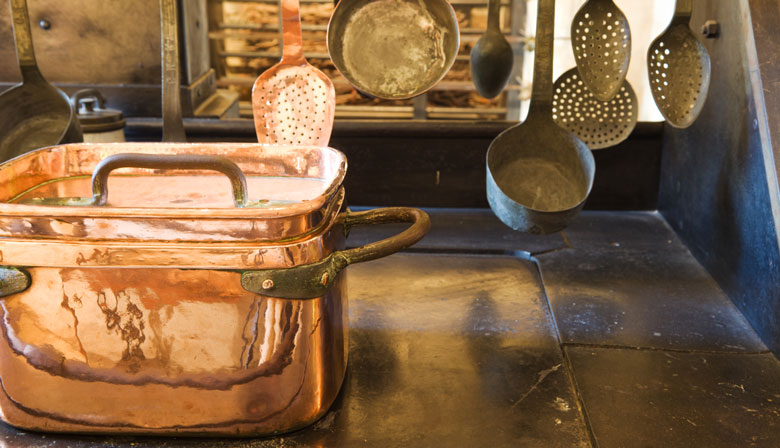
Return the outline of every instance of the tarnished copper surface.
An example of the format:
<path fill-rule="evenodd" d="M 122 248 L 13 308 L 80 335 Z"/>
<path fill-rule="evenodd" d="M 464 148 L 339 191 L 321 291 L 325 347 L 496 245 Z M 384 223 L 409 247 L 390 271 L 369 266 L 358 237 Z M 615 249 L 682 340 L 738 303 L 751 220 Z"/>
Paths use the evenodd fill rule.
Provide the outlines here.
<path fill-rule="evenodd" d="M 253 144 L 190 144 L 117 143 L 113 144 L 72 144 L 38 150 L 0 165 L 0 237 L 36 238 L 66 240 L 177 241 L 241 242 L 245 241 L 260 242 L 300 238 L 327 220 L 329 215 L 335 212 L 333 205 L 346 171 L 346 161 L 342 153 L 329 148 L 307 146 L 289 147 Z M 108 207 L 48 206 L 45 200 L 36 203 L 34 198 L 69 197 L 91 197 L 88 178 L 99 161 L 110 155 L 129 152 L 151 154 L 175 154 L 179 153 L 221 155 L 235 162 L 249 179 L 249 201 L 255 205 L 241 209 L 233 207 L 228 179 L 221 176 L 199 171 L 163 171 L 143 169 L 120 169 L 108 179 L 111 192 Z"/>

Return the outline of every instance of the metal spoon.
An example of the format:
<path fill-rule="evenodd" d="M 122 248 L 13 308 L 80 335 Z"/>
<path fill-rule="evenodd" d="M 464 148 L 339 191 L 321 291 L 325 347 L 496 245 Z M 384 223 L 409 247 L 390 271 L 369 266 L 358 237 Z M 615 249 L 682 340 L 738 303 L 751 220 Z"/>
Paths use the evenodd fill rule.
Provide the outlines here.
<path fill-rule="evenodd" d="M 491 143 L 487 155 L 487 199 L 494 213 L 507 225 L 516 230 L 538 234 L 555 232 L 565 228 L 582 207 L 591 189 L 595 172 L 595 163 L 591 151 L 576 135 L 558 126 L 552 119 L 552 77 L 553 33 L 555 0 L 539 0 L 536 39 L 536 49 L 532 97 L 527 119 L 522 123 L 504 131 Z"/>
<path fill-rule="evenodd" d="M 38 148 L 65 143 L 81 142 L 83 138 L 76 114 L 66 94 L 45 80 L 38 69 L 34 53 L 26 0 L 10 0 L 13 28 L 19 65 L 23 82 L 2 93 L 0 102 L 0 161 L 4 161 Z"/>
<path fill-rule="evenodd" d="M 485 98 L 493 98 L 500 94 L 507 84 L 512 71 L 514 57 L 512 48 L 501 31 L 499 26 L 500 8 L 500 0 L 488 0 L 488 19 L 486 32 L 473 47 L 470 54 L 470 68 L 473 81 L 478 93 Z"/>
<path fill-rule="evenodd" d="M 670 24 L 664 32 L 651 43 L 647 55 L 647 63 L 652 95 L 660 111 L 671 126 L 679 128 L 689 127 L 700 113 L 706 99 L 710 80 L 710 59 L 706 49 L 689 27 L 692 10 L 692 0 L 677 0 L 675 12 Z"/>
<path fill-rule="evenodd" d="M 576 63 L 582 79 L 596 99 L 603 101 L 609 101 L 616 95 L 623 85 L 629 67 L 631 48 L 631 38 L 628 20 L 621 10 L 610 0 L 589 0 L 576 13 L 571 26 L 571 41 Z"/>
<path fill-rule="evenodd" d="M 613 146 L 628 138 L 635 126 L 638 118 L 638 105 L 635 93 L 628 81 L 623 81 L 622 85 L 614 97 L 606 102 L 598 100 L 581 77 L 576 67 L 572 68 L 557 79 L 554 85 L 553 94 L 553 118 L 558 125 L 576 134 L 592 150 L 605 148 Z"/>

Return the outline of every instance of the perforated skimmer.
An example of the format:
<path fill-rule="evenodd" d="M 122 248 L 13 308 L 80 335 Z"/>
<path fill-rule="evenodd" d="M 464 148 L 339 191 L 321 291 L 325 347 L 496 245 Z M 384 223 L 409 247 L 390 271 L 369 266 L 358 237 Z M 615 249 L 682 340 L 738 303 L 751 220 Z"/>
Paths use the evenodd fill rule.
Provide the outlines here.
<path fill-rule="evenodd" d="M 280 62 L 267 70 L 255 81 L 252 97 L 255 126 L 259 142 L 295 145 L 304 145 L 327 146 L 331 134 L 335 111 L 335 91 L 331 80 L 322 72 L 307 62 L 304 56 L 299 7 L 299 0 L 282 0 L 283 54 Z"/>
<path fill-rule="evenodd" d="M 600 149 L 613 146 L 628 138 L 634 128 L 638 118 L 638 106 L 635 92 L 627 81 L 623 81 L 616 95 L 608 101 L 599 101 L 582 79 L 576 68 L 572 68 L 557 79 L 553 89 L 553 118 L 558 125 L 576 134 L 592 150 Z"/>
<path fill-rule="evenodd" d="M 572 47 L 578 69 L 583 80 L 597 100 L 606 101 L 612 99 L 622 87 L 629 66 L 631 49 L 631 38 L 628 20 L 620 9 L 610 0 L 590 0 L 579 9 L 571 24 Z"/>
<path fill-rule="evenodd" d="M 692 0 L 677 0 L 672 22 L 663 33 L 653 41 L 648 50 L 647 63 L 652 95 L 659 109 L 670 125 L 680 128 L 689 127 L 699 114 L 705 102 L 710 82 L 710 60 L 707 50 L 690 29 L 689 24 L 692 12 Z"/>

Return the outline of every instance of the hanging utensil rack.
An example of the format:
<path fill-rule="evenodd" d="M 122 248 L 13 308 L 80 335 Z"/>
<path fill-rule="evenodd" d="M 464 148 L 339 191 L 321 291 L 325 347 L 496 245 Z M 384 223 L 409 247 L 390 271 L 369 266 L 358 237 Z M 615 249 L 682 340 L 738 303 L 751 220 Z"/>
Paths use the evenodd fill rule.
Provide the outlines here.
<path fill-rule="evenodd" d="M 341 118 L 431 119 L 506 119 L 509 109 L 518 104 L 521 87 L 519 79 L 512 79 L 504 92 L 494 100 L 485 100 L 476 93 L 469 72 L 469 51 L 484 31 L 482 20 L 486 20 L 487 0 L 452 0 L 461 24 L 461 46 L 452 71 L 426 95 L 403 101 L 368 100 L 358 95 L 332 65 L 325 44 L 325 33 L 333 4 L 333 0 L 301 0 L 305 53 L 308 60 L 331 77 L 337 92 L 336 117 Z M 222 88 L 229 88 L 241 92 L 241 116 L 251 117 L 252 111 L 249 99 L 249 91 L 257 75 L 278 61 L 281 56 L 281 28 L 279 24 L 279 8 L 277 0 L 209 0 L 209 35 L 212 64 L 217 72 L 217 85 Z M 502 12 L 502 31 L 522 58 L 525 1 L 517 0 L 503 0 L 501 4 Z M 262 22 L 245 12 L 255 9 L 263 12 Z M 237 20 L 235 12 L 241 10 L 246 13 Z"/>

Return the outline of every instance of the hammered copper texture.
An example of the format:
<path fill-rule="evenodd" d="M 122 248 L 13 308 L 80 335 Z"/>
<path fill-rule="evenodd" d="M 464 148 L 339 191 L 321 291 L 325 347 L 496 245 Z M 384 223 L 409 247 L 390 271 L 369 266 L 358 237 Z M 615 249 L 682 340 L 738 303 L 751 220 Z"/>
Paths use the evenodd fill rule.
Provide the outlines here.
<path fill-rule="evenodd" d="M 337 217 L 344 199 L 341 184 L 346 166 L 343 155 L 329 148 L 225 144 L 148 144 L 76 145 L 46 148 L 0 166 L 0 186 L 3 214 L 0 262 L 7 266 L 22 266 L 32 280 L 29 289 L 6 297 L 0 304 L 0 406 L 3 420 L 21 428 L 61 432 L 99 433 L 256 435 L 291 430 L 311 423 L 326 411 L 338 393 L 346 366 L 346 302 L 344 277 L 340 275 L 323 295 L 310 300 L 276 299 L 249 292 L 241 286 L 242 269 L 286 268 L 319 261 L 343 246 L 344 230 Z M 256 193 L 283 201 L 269 206 L 234 208 L 229 182 L 222 176 L 205 175 L 199 170 L 186 170 L 182 176 L 154 169 L 117 169 L 127 182 L 113 183 L 107 206 L 30 205 L 34 198 L 61 199 L 63 195 L 92 196 L 88 175 L 99 160 L 113 154 L 130 152 L 218 154 L 234 160 L 246 175 L 255 175 Z"/>
<path fill-rule="evenodd" d="M 240 273 L 208 270 L 143 269 L 31 268 L 32 288 L 2 301 L 0 344 L 1 406 L 4 420 L 21 428 L 63 432 L 95 432 L 250 435 L 289 430 L 311 423 L 325 412 L 337 394 L 346 368 L 346 301 L 343 278 L 323 297 L 309 301 L 274 299 L 252 294 L 240 288 Z"/>
<path fill-rule="evenodd" d="M 253 144 L 186 144 L 118 143 L 114 144 L 74 144 L 42 149 L 0 166 L 0 236 L 38 239 L 120 241 L 180 241 L 222 243 L 265 242 L 304 237 L 322 226 L 339 209 L 335 207 L 346 169 L 345 155 L 333 149 L 309 146 L 291 147 Z M 227 178 L 190 170 L 166 172 L 142 169 L 121 169 L 108 179 L 118 187 L 111 190 L 108 207 L 88 207 L 41 205 L 33 203 L 7 203 L 38 197 L 91 196 L 88 179 L 98 162 L 109 155 L 121 153 L 173 154 L 180 153 L 222 155 L 236 163 L 259 189 L 249 191 L 251 207 L 234 208 Z M 295 192 L 288 189 L 294 177 L 308 186 Z"/>

